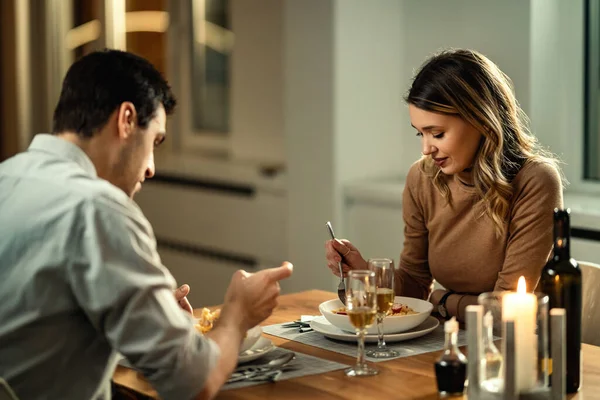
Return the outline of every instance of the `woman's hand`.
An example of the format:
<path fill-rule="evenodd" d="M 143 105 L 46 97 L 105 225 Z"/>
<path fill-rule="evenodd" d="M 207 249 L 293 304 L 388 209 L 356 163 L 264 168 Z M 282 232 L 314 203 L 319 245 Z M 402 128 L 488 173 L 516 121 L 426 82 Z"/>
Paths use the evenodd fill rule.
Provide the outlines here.
<path fill-rule="evenodd" d="M 340 276 L 338 262 L 342 262 L 342 269 L 345 277 L 350 270 L 368 269 L 366 260 L 364 260 L 359 251 L 352 243 L 345 239 L 327 240 L 325 244 L 327 265 L 336 276 Z"/>

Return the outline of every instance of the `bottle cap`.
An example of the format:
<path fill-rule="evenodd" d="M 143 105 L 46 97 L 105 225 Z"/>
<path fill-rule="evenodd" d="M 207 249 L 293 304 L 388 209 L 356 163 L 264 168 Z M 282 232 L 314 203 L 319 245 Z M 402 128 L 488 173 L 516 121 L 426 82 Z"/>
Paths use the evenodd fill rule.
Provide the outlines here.
<path fill-rule="evenodd" d="M 488 311 L 484 316 L 483 323 L 484 327 L 492 327 L 493 325 L 493 317 L 491 311 Z"/>
<path fill-rule="evenodd" d="M 450 333 L 457 332 L 459 327 L 455 317 L 452 317 L 451 319 L 445 322 L 444 326 L 444 330 L 446 333 Z"/>
<path fill-rule="evenodd" d="M 554 211 L 554 219 L 558 219 L 569 218 L 570 216 L 570 212 L 571 212 L 570 208 L 563 209 L 555 208 Z"/>

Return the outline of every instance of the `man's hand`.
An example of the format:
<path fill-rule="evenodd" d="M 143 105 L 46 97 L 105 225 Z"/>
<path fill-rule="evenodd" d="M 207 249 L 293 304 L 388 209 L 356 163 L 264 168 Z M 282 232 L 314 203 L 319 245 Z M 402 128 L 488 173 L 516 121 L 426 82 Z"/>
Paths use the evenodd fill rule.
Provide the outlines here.
<path fill-rule="evenodd" d="M 188 312 L 193 315 L 193 309 L 191 305 L 186 296 L 189 294 L 190 290 L 190 286 L 186 284 L 180 286 L 174 293 L 177 301 L 180 306 L 183 310 Z"/>
<path fill-rule="evenodd" d="M 221 314 L 215 326 L 206 336 L 213 340 L 220 347 L 221 355 L 217 367 L 212 370 L 201 393 L 195 399 L 211 399 L 216 395 L 237 364 L 240 345 L 247 330 L 260 323 L 270 315 L 277 304 L 277 298 L 280 291 L 279 280 L 287 278 L 292 274 L 293 268 L 292 263 L 284 262 L 280 267 L 262 270 L 253 274 L 240 270 L 235 273 L 227 290 Z"/>
<path fill-rule="evenodd" d="M 237 271 L 233 276 L 225 297 L 224 307 L 220 318 L 229 317 L 230 312 L 234 314 L 233 318 L 238 325 L 244 332 L 258 324 L 271 315 L 273 310 L 277 304 L 277 298 L 280 292 L 279 280 L 287 278 L 292 275 L 293 265 L 288 262 L 284 262 L 280 267 L 267 269 L 254 273 L 249 273 L 242 270 Z"/>

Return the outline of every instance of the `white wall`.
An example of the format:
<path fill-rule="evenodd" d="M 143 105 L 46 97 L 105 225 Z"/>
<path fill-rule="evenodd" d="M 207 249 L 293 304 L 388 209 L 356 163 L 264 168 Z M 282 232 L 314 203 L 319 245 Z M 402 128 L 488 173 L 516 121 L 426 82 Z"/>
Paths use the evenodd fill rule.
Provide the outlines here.
<path fill-rule="evenodd" d="M 488 0 L 422 0 L 420 1 L 401 1 L 403 21 L 403 29 L 400 42 L 403 64 L 400 69 L 401 83 L 400 89 L 403 96 L 410 86 L 411 80 L 415 72 L 431 54 L 443 48 L 453 47 L 474 49 L 481 52 L 497 64 L 513 81 L 518 99 L 526 112 L 530 109 L 530 76 L 529 65 L 530 43 L 529 39 L 530 25 L 530 2 L 521 0 L 506 0 L 502 1 Z M 410 125 L 407 111 L 403 109 L 401 126 L 403 166 L 400 173 L 405 176 L 409 167 L 420 154 L 419 141 Z"/>
<path fill-rule="evenodd" d="M 306 290 L 311 288 L 330 289 L 330 274 L 326 270 L 324 261 L 325 222 L 330 219 L 339 221 L 340 209 L 336 204 L 339 199 L 339 189 L 335 183 L 334 106 L 333 84 L 334 80 L 333 41 L 333 5 L 331 1 L 311 0 L 285 0 L 284 5 L 284 112 L 285 118 L 284 131 L 287 172 L 288 209 L 287 213 L 288 235 L 288 257 L 294 264 L 294 275 L 288 284 L 292 291 Z"/>
<path fill-rule="evenodd" d="M 375 3 L 362 0 L 336 0 L 334 12 L 334 92 L 334 124 L 336 168 L 337 178 L 340 182 L 398 174 L 405 163 L 401 154 L 405 137 L 399 133 L 405 119 L 406 109 L 402 97 L 404 54 L 398 45 L 404 38 L 402 3 L 396 0 L 379 0 Z"/>
<path fill-rule="evenodd" d="M 543 144 L 549 146 L 551 150 L 559 155 L 565 163 L 564 171 L 571 184 L 569 189 L 580 191 L 594 190 L 593 185 L 582 183 L 583 163 L 584 107 L 584 0 L 573 0 L 566 2 L 559 0 L 531 0 L 532 7 L 531 22 L 531 108 L 530 115 L 533 130 Z"/>
<path fill-rule="evenodd" d="M 261 0 L 257 1 L 233 0 L 231 4 L 232 28 L 235 34 L 235 45 L 231 63 L 231 142 L 232 156 L 239 159 L 258 161 L 262 163 L 285 164 L 283 127 L 284 121 L 283 88 L 283 2 L 279 0 Z"/>

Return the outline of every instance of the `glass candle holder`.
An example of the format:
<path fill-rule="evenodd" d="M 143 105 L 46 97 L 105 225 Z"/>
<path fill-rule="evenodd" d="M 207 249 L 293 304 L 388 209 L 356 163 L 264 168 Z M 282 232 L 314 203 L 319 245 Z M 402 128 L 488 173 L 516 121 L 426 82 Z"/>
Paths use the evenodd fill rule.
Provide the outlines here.
<path fill-rule="evenodd" d="M 484 393 L 502 393 L 504 389 L 504 381 L 506 352 L 505 343 L 504 321 L 514 321 L 515 326 L 514 339 L 514 350 L 515 384 L 517 392 L 522 395 L 548 390 L 549 357 L 548 308 L 549 299 L 545 294 L 537 293 L 491 292 L 481 294 L 478 298 L 478 302 L 482 307 L 482 322 L 478 372 L 480 389 Z"/>

